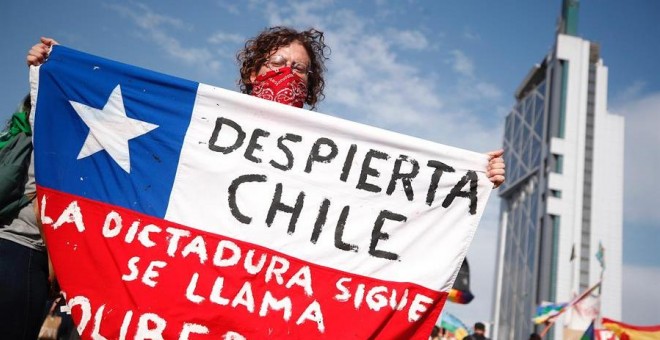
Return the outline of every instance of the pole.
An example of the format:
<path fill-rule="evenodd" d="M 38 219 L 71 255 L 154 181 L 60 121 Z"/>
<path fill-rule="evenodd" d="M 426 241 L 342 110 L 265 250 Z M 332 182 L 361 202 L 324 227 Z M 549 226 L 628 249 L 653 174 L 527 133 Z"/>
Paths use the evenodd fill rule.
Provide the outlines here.
<path fill-rule="evenodd" d="M 554 323 L 556 318 L 554 318 L 549 322 L 548 322 L 546 326 L 543 330 L 539 335 L 540 335 L 541 339 L 543 339 L 545 335 L 549 330 Z"/>
<path fill-rule="evenodd" d="M 595 321 L 594 328 L 598 328 L 598 329 L 602 328 L 602 302 L 603 304 L 602 295 L 602 285 L 603 281 L 604 271 L 605 270 L 604 265 L 601 265 L 600 282 L 601 283 L 598 290 L 599 296 L 598 295 L 599 301 L 599 302 L 597 318 Z"/>
<path fill-rule="evenodd" d="M 599 241 L 599 249 L 596 255 L 597 259 L 598 259 L 601 266 L 600 281 L 600 285 L 598 289 L 599 297 L 599 302 L 597 318 L 594 323 L 594 328 L 598 328 L 598 329 L 602 328 L 602 289 L 603 281 L 605 266 L 605 250 L 603 246 L 601 241 Z M 598 254 L 600 253 L 600 259 Z"/>
<path fill-rule="evenodd" d="M 583 292 L 578 296 L 572 300 L 561 309 L 560 309 L 558 313 L 553 316 L 544 329 L 540 334 L 541 338 L 548 332 L 550 328 L 554 323 L 557 318 L 567 310 L 572 307 L 577 303 L 590 294 L 597 288 L 600 290 L 602 284 L 602 280 L 596 284 Z M 599 311 L 600 313 L 600 308 Z"/>

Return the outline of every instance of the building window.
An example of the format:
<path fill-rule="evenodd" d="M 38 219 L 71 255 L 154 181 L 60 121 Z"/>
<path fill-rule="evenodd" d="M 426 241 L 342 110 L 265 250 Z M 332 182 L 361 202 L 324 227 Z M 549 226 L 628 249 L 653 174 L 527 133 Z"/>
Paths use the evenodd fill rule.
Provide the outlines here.
<path fill-rule="evenodd" d="M 566 111 L 568 88 L 569 62 L 564 60 L 560 60 L 561 67 L 562 71 L 561 79 L 561 83 L 560 102 L 558 127 L 557 136 L 555 137 L 565 138 L 565 129 Z"/>
<path fill-rule="evenodd" d="M 560 174 L 564 173 L 563 172 L 563 155 L 556 154 L 552 154 L 553 160 L 553 172 Z"/>
<path fill-rule="evenodd" d="M 559 236 L 560 220 L 560 216 L 554 215 L 549 215 L 552 228 L 552 253 L 551 257 L 550 280 L 550 297 L 553 302 L 556 298 L 556 287 L 557 283 L 556 281 L 557 275 L 558 253 Z"/>
<path fill-rule="evenodd" d="M 551 189 L 550 192 L 552 196 L 552 197 L 561 198 L 561 190 L 557 190 Z"/>

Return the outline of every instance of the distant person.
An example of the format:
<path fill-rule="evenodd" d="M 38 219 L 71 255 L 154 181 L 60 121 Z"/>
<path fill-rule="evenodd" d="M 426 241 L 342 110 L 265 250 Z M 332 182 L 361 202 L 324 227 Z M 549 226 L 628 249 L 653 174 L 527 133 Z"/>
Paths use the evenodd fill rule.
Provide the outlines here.
<path fill-rule="evenodd" d="M 446 329 L 442 327 L 439 327 L 437 337 L 436 337 L 432 339 L 445 340 L 455 340 L 456 338 Z"/>
<path fill-rule="evenodd" d="M 439 327 L 436 325 L 434 325 L 430 335 L 429 340 L 440 340 L 440 327 Z"/>
<path fill-rule="evenodd" d="M 490 339 L 485 336 L 485 326 L 484 324 L 480 322 L 476 322 L 474 325 L 474 333 L 464 338 L 463 340 L 488 340 Z"/>
<path fill-rule="evenodd" d="M 2 160 L 0 186 L 2 190 L 0 199 L 2 213 L 0 217 L 0 339 L 36 339 L 45 316 L 49 289 L 49 268 L 47 254 L 38 223 L 34 203 L 36 188 L 32 158 L 32 132 L 28 121 L 31 108 L 30 96 L 26 96 L 8 123 L 6 129 L 0 133 L 0 160 Z M 4 213 L 11 206 L 16 206 L 15 211 Z M 9 193 L 17 193 L 18 200 L 14 200 L 15 195 Z M 23 160 L 19 161 L 19 153 Z"/>

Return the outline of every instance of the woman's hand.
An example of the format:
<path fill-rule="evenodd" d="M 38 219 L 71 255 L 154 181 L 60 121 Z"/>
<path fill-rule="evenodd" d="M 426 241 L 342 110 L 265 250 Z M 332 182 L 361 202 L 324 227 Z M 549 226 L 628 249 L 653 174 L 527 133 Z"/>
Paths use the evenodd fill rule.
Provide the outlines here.
<path fill-rule="evenodd" d="M 498 150 L 489 152 L 487 154 L 489 157 L 489 162 L 486 175 L 493 184 L 495 188 L 499 187 L 505 180 L 505 165 L 503 157 L 504 152 L 503 148 Z"/>
<path fill-rule="evenodd" d="M 59 44 L 58 42 L 51 38 L 41 37 L 40 43 L 36 44 L 32 47 L 28 53 L 26 61 L 28 66 L 38 66 L 44 63 L 48 56 L 51 46 Z"/>

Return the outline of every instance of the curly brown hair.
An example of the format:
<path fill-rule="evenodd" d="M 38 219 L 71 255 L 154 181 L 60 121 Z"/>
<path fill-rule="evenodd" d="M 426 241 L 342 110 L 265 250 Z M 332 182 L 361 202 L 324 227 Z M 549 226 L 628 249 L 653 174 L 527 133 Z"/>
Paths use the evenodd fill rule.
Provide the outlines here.
<path fill-rule="evenodd" d="M 289 27 L 276 26 L 264 30 L 258 36 L 247 41 L 243 49 L 238 52 L 236 57 L 240 67 L 240 78 L 238 82 L 241 92 L 251 95 L 252 87 L 250 76 L 257 73 L 272 51 L 296 41 L 300 42 L 306 50 L 310 58 L 310 72 L 307 79 L 307 86 L 308 92 L 304 102 L 314 110 L 316 103 L 324 99 L 323 91 L 325 86 L 324 75 L 326 68 L 324 63 L 328 58 L 331 49 L 325 44 L 323 32 L 313 29 L 299 32 Z"/>

